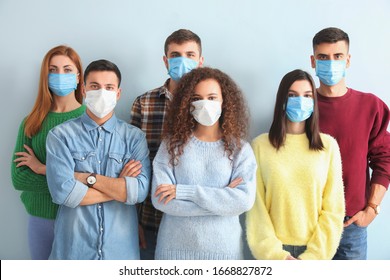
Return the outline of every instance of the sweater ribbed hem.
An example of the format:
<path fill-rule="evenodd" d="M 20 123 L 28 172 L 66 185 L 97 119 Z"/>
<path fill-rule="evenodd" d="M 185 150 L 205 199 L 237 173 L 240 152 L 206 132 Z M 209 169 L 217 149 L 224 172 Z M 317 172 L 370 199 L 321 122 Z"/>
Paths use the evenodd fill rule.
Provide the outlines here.
<path fill-rule="evenodd" d="M 52 199 L 49 193 L 22 192 L 21 199 L 24 205 L 26 210 L 30 215 L 43 218 L 50 219 L 55 219 L 57 214 L 58 209 L 58 205 L 52 202 Z"/>
<path fill-rule="evenodd" d="M 230 254 L 210 252 L 204 252 L 185 250 L 157 250 L 156 252 L 155 259 L 158 260 L 236 260 L 243 259 L 243 256 L 238 254 Z"/>

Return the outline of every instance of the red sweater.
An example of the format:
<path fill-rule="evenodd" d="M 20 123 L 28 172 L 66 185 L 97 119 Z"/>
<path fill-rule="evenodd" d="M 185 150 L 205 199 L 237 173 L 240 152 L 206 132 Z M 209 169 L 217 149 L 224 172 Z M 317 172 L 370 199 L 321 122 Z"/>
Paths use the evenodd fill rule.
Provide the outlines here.
<path fill-rule="evenodd" d="M 360 92 L 349 88 L 346 94 L 340 97 L 326 97 L 318 94 L 318 101 L 320 117 L 320 131 L 329 134 L 336 138 L 340 148 L 343 168 L 343 177 L 345 188 L 346 216 L 352 216 L 366 207 L 370 183 L 378 183 L 388 188 L 390 177 L 390 135 L 387 130 L 390 116 L 389 110 L 385 103 L 377 97 L 372 94 Z M 369 167 L 372 169 L 372 175 L 370 180 Z"/>

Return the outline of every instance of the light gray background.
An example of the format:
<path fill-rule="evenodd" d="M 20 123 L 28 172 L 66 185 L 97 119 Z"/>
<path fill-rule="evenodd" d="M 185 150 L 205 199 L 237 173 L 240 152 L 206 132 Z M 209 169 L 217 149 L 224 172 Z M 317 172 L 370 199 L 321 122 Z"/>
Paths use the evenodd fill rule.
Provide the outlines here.
<path fill-rule="evenodd" d="M 29 113 L 35 100 L 42 58 L 49 49 L 59 44 L 66 44 L 74 48 L 82 58 L 84 68 L 93 60 L 104 58 L 111 60 L 117 64 L 123 74 L 122 97 L 116 109 L 117 116 L 128 121 L 130 108 L 136 96 L 163 84 L 167 76 L 162 59 L 164 42 L 167 36 L 179 28 L 191 29 L 201 37 L 206 66 L 217 67 L 231 75 L 244 91 L 251 110 L 251 137 L 267 131 L 270 125 L 277 87 L 283 75 L 293 69 L 300 68 L 314 73 L 310 67 L 311 41 L 314 34 L 325 27 L 334 26 L 344 29 L 351 37 L 351 66 L 347 73 L 347 84 L 351 87 L 362 91 L 373 92 L 389 105 L 390 97 L 388 86 L 390 59 L 389 44 L 390 2 L 385 0 L 360 1 L 352 0 L 330 0 L 324 1 L 297 0 L 293 1 L 237 0 L 194 1 L 172 0 L 161 1 L 157 0 L 128 1 L 122 0 L 72 0 L 62 1 L 40 0 L 0 0 L 0 84 L 2 88 L 0 110 L 2 121 L 0 143 L 0 259 L 29 259 L 27 240 L 27 215 L 17 193 L 12 186 L 10 176 L 10 163 L 19 125 L 25 115 Z M 369 250 L 368 255 L 370 259 L 390 259 L 390 195 L 386 196 L 382 206 L 382 212 L 369 227 Z"/>

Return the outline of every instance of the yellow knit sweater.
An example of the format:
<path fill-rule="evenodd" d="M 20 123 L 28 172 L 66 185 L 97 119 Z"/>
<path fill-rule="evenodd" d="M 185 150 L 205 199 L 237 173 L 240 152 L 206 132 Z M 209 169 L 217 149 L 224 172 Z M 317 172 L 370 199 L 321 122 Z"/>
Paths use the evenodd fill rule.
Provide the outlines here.
<path fill-rule="evenodd" d="M 284 259 L 290 254 L 282 249 L 282 245 L 307 246 L 307 250 L 298 257 L 302 259 L 331 259 L 335 253 L 341 237 L 345 212 L 344 193 L 340 152 L 336 140 L 329 135 L 320 134 L 325 148 L 323 151 L 317 151 L 309 150 L 309 142 L 306 134 L 295 135 L 291 134 L 286 135 L 285 145 L 277 151 L 270 143 L 267 134 L 262 134 L 253 140 L 252 145 L 258 165 L 257 174 L 257 190 L 255 206 L 247 213 L 247 232 L 248 244 L 255 259 Z"/>

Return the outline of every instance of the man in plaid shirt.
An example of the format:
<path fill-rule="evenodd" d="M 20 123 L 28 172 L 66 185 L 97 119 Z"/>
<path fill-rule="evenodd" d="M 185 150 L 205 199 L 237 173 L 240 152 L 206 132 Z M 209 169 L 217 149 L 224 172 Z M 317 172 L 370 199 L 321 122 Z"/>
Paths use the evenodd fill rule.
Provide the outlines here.
<path fill-rule="evenodd" d="M 171 34 L 165 41 L 163 61 L 168 71 L 170 78 L 160 87 L 147 92 L 137 97 L 134 102 L 131 111 L 131 124 L 137 126 L 145 132 L 149 150 L 150 161 L 152 162 L 160 145 L 164 119 L 167 110 L 181 77 L 193 69 L 202 66 L 204 58 L 202 57 L 201 38 L 190 30 L 180 29 Z M 151 201 L 151 195 L 149 191 L 149 195 L 143 203 L 139 205 L 139 229 L 141 252 L 141 259 L 154 259 L 158 228 L 162 217 L 162 213 L 154 208 Z"/>

